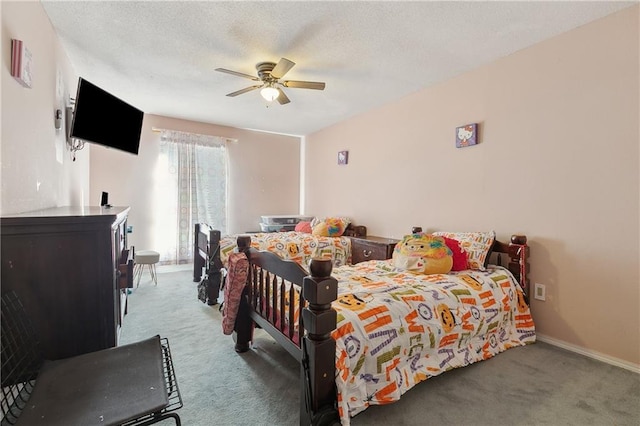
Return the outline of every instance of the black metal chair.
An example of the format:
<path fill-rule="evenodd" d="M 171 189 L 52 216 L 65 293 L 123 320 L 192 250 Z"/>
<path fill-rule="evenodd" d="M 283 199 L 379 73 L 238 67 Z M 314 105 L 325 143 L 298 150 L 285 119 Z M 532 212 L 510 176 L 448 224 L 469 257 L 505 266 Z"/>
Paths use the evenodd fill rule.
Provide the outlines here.
<path fill-rule="evenodd" d="M 181 426 L 180 417 L 174 411 L 183 406 L 173 366 L 168 340 L 157 336 L 138 342 L 54 361 L 44 360 L 39 349 L 39 340 L 18 296 L 13 291 L 2 294 L 1 307 L 1 378 L 2 392 L 0 401 L 3 425 L 87 426 L 92 425 L 148 425 L 172 417 L 177 426 Z"/>

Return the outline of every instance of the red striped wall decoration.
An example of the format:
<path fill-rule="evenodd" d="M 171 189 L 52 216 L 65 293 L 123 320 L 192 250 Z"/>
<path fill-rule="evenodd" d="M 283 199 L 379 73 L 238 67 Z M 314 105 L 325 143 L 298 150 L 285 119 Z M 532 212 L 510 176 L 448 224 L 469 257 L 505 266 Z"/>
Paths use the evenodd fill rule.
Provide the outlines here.
<path fill-rule="evenodd" d="M 32 56 L 29 50 L 24 45 L 22 40 L 12 39 L 11 74 L 19 83 L 25 87 L 30 88 L 32 87 Z"/>

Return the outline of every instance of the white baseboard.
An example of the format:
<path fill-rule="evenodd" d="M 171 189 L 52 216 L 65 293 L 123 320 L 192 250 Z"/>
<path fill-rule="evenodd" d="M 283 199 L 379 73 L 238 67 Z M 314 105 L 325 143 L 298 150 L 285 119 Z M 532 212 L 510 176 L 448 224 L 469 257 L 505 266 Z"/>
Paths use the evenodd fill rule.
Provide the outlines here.
<path fill-rule="evenodd" d="M 640 374 L 640 365 L 607 355 L 575 345 L 547 336 L 536 333 L 536 339 L 542 342 L 550 344 L 585 356 L 591 358 L 604 362 L 608 364 L 623 368 L 638 374 Z"/>

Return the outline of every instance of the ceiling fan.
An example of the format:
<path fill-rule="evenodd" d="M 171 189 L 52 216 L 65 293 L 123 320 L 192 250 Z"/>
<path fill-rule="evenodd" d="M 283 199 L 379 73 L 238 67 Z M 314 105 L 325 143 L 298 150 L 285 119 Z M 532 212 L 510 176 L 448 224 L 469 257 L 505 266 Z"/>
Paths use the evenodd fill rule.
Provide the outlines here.
<path fill-rule="evenodd" d="M 270 102 L 277 99 L 280 104 L 288 104 L 290 100 L 283 91 L 281 87 L 294 88 L 301 88 L 319 90 L 324 90 L 325 86 L 324 82 L 299 81 L 291 80 L 281 80 L 284 75 L 296 64 L 285 58 L 281 58 L 277 64 L 273 62 L 261 62 L 256 65 L 257 76 L 255 76 L 222 68 L 216 68 L 215 70 L 221 72 L 261 82 L 261 84 L 254 85 L 228 94 L 226 96 L 233 97 L 257 89 L 261 89 L 261 94 L 265 100 Z"/>

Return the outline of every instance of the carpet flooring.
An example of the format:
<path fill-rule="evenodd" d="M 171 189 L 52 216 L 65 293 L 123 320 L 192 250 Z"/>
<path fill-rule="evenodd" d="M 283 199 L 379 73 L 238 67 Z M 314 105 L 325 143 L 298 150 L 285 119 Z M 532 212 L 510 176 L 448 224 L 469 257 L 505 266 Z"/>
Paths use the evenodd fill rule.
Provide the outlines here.
<path fill-rule="evenodd" d="M 353 425 L 640 425 L 640 375 L 540 342 L 532 345 L 511 349 L 491 359 L 432 378 L 411 389 L 398 402 L 383 406 L 373 406 L 351 419 Z M 253 348 L 245 354 L 235 354 L 233 338 L 223 334 L 218 306 L 208 306 L 197 300 L 197 290 L 190 269 L 164 271 L 161 266 L 158 276 L 158 285 L 154 286 L 148 275 L 143 276 L 139 286 L 129 296 L 128 313 L 125 317 L 120 338 L 121 345 L 159 334 L 169 339 L 179 386 L 185 404 L 178 412 L 184 426 L 227 425 L 299 425 L 299 364 L 262 330 L 257 330 Z M 173 424 L 168 420 L 158 424 Z"/>

